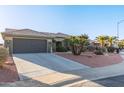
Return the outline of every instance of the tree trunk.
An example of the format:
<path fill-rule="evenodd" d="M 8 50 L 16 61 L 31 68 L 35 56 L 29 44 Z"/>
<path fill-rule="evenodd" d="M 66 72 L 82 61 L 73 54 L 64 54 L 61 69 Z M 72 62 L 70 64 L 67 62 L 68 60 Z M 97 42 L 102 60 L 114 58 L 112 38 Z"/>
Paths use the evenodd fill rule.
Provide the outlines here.
<path fill-rule="evenodd" d="M 81 54 L 82 46 L 80 45 L 73 45 L 72 48 L 72 53 L 75 55 L 80 55 Z"/>
<path fill-rule="evenodd" d="M 3 63 L 0 63 L 0 69 L 3 69 Z"/>

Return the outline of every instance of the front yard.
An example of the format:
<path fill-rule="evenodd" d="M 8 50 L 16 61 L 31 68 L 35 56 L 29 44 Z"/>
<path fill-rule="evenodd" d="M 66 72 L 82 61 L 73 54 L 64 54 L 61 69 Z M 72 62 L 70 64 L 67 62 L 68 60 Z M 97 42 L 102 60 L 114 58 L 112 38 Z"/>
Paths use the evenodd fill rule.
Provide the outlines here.
<path fill-rule="evenodd" d="M 95 54 L 91 52 L 87 52 L 83 53 L 82 54 L 77 56 L 72 54 L 73 53 L 59 53 L 57 52 L 56 54 L 63 57 L 77 62 L 83 64 L 94 68 L 97 67 L 101 67 L 110 65 L 115 64 L 121 63 L 123 60 L 121 56 L 119 54 L 109 53 L 106 55 L 95 55 Z"/>

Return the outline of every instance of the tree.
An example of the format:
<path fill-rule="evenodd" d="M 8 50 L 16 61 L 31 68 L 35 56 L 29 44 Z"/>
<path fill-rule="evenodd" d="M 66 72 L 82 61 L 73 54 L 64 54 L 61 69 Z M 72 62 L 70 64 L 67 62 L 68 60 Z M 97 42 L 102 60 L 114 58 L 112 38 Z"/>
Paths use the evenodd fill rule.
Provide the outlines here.
<path fill-rule="evenodd" d="M 124 39 L 119 41 L 119 46 L 120 48 L 124 48 Z"/>
<path fill-rule="evenodd" d="M 109 36 L 108 41 L 110 44 L 110 48 L 112 45 L 114 40 L 118 39 L 117 38 L 116 36 Z"/>
<path fill-rule="evenodd" d="M 103 35 L 104 36 L 100 36 L 96 37 L 97 40 L 101 45 L 103 48 L 105 44 L 105 40 L 107 39 L 107 37 Z"/>
<path fill-rule="evenodd" d="M 84 34 L 80 35 L 82 36 L 72 36 L 68 39 L 70 43 L 71 50 L 74 55 L 80 55 L 83 47 L 84 46 L 88 44 L 88 37 L 89 39 L 88 35 Z"/>
<path fill-rule="evenodd" d="M 105 44 L 109 43 L 110 48 L 111 47 L 113 43 L 113 41 L 117 39 L 117 37 L 113 36 L 108 36 L 102 35 L 104 36 L 100 36 L 96 37 L 98 42 L 100 42 L 101 46 L 104 47 L 105 45 Z"/>

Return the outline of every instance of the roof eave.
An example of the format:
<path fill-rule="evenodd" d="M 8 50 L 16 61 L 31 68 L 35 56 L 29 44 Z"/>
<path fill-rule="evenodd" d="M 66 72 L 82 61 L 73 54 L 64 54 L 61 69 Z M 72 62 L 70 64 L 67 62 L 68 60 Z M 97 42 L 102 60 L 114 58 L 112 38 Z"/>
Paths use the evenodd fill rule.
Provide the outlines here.
<path fill-rule="evenodd" d="M 53 38 L 55 37 L 47 36 L 42 36 L 30 35 L 20 35 L 16 34 L 16 35 L 6 33 L 2 33 L 3 38 L 4 37 L 6 36 L 17 37 L 30 37 L 39 38 L 43 37 L 44 38 Z"/>

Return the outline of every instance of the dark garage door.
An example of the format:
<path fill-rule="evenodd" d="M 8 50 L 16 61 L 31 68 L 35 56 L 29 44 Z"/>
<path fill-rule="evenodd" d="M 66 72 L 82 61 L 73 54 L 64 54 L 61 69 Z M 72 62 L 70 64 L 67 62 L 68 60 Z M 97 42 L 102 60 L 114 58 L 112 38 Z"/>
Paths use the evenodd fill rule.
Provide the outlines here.
<path fill-rule="evenodd" d="M 14 38 L 13 41 L 13 53 L 34 53 L 47 52 L 47 41 L 46 40 L 32 39 L 22 39 Z"/>

